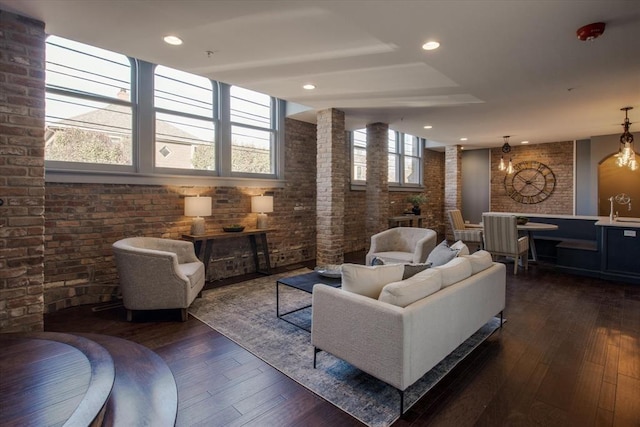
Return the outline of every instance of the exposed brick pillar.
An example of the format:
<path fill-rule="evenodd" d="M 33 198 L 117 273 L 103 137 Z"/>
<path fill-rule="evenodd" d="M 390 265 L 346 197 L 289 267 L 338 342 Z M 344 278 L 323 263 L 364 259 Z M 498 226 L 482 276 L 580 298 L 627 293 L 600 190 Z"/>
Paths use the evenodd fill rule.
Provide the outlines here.
<path fill-rule="evenodd" d="M 366 176 L 367 180 L 366 187 L 366 226 L 367 240 L 372 235 L 388 228 L 389 206 L 388 175 L 388 124 L 382 123 L 367 124 L 367 161 Z"/>
<path fill-rule="evenodd" d="M 317 118 L 317 193 L 316 204 L 317 218 L 316 222 L 317 240 L 317 248 L 316 259 L 317 265 L 340 264 L 344 261 L 344 243 L 345 181 L 346 160 L 344 155 L 346 142 L 345 133 L 345 117 L 344 112 L 334 109 L 318 111 Z"/>
<path fill-rule="evenodd" d="M 45 36 L 43 23 L 0 10 L 0 198 L 4 202 L 0 208 L 0 332 L 39 331 L 43 329 L 44 212 L 44 134 L 45 98 L 44 86 L 45 48 Z"/>
<path fill-rule="evenodd" d="M 448 217 L 446 211 L 454 209 L 459 209 L 462 203 L 461 181 L 461 147 L 457 145 L 453 146 L 447 146 L 445 149 L 445 189 L 444 218 L 445 222 L 446 238 L 450 240 L 454 239 L 453 232 L 449 223 Z"/>

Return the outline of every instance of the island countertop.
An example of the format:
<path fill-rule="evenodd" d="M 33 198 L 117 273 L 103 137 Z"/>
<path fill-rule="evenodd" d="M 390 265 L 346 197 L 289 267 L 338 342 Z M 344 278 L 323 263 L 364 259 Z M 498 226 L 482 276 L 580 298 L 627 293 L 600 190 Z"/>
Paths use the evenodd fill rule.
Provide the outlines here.
<path fill-rule="evenodd" d="M 608 217 L 604 217 L 595 223 L 596 226 L 616 227 L 623 228 L 640 228 L 640 218 L 624 217 L 619 217 L 611 221 Z"/>

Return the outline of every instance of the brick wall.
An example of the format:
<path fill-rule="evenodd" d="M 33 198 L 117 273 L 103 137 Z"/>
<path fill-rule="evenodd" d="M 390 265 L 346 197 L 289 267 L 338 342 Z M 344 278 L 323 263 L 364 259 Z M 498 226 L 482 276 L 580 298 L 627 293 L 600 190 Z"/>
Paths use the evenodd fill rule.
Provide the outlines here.
<path fill-rule="evenodd" d="M 511 156 L 514 164 L 524 161 L 535 160 L 548 166 L 556 176 L 556 186 L 550 197 L 538 204 L 525 204 L 515 201 L 506 194 L 504 183 L 505 173 L 496 170 L 502 153 L 500 148 L 491 149 L 491 202 L 490 207 L 491 211 L 529 213 L 562 214 L 573 215 L 574 190 L 573 177 L 573 141 L 552 143 L 512 146 Z"/>
<path fill-rule="evenodd" d="M 425 190 L 428 200 L 422 210 L 422 214 L 427 216 L 427 227 L 435 230 L 440 237 L 444 238 L 445 228 L 444 210 L 445 200 L 445 153 L 431 150 L 424 150 L 424 178 Z"/>
<path fill-rule="evenodd" d="M 50 312 L 71 306 L 113 300 L 118 294 L 117 276 L 111 246 L 118 239 L 134 236 L 147 236 L 178 239 L 189 232 L 191 220 L 184 216 L 184 197 L 193 195 L 212 196 L 212 216 L 205 218 L 207 230 L 220 230 L 222 226 L 236 223 L 255 228 L 256 214 L 250 213 L 251 196 L 263 193 L 274 194 L 274 212 L 269 215 L 269 226 L 278 230 L 268 235 L 272 266 L 292 264 L 315 257 L 315 159 L 306 153 L 315 147 L 315 125 L 287 119 L 285 129 L 285 155 L 287 184 L 281 188 L 202 187 L 46 183 L 45 294 L 46 311 Z M 214 247 L 208 280 L 216 280 L 255 271 L 255 267 L 247 239 L 232 239 Z"/>
<path fill-rule="evenodd" d="M 2 206 L 0 206 L 0 328 L 1 332 L 26 331 L 43 330 L 43 247 L 44 167 L 43 157 L 44 147 L 44 23 L 0 11 L 0 181 Z"/>

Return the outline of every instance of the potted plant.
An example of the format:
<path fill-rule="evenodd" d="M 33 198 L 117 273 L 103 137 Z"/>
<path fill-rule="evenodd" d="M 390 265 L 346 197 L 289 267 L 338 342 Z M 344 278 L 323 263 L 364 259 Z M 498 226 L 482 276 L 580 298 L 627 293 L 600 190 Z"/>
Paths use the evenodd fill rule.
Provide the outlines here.
<path fill-rule="evenodd" d="M 427 202 L 427 198 L 425 194 L 421 193 L 417 194 L 414 194 L 407 197 L 407 201 L 412 204 L 412 211 L 415 215 L 419 215 L 421 214 L 421 210 L 420 205 L 425 203 Z"/>

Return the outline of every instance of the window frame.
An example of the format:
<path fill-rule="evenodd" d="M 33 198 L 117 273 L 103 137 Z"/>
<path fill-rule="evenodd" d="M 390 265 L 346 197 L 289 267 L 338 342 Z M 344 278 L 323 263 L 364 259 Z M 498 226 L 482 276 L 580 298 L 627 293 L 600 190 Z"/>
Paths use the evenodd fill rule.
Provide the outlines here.
<path fill-rule="evenodd" d="M 152 154 L 153 160 L 153 171 L 158 174 L 171 175 L 185 175 L 208 176 L 219 176 L 220 166 L 219 151 L 220 153 L 220 126 L 219 87 L 218 82 L 207 79 L 211 85 L 212 108 L 211 117 L 208 117 L 190 113 L 155 106 L 156 89 L 155 86 L 155 80 L 157 73 L 158 64 L 153 64 L 153 76 L 154 80 L 153 95 L 153 110 L 154 114 L 153 121 L 154 132 L 153 139 L 154 141 Z M 172 115 L 184 118 L 206 121 L 210 121 L 213 125 L 214 144 L 215 161 L 214 170 L 177 168 L 173 168 L 161 166 L 157 166 L 156 158 L 157 128 L 156 130 L 157 117 L 157 113 Z"/>
<path fill-rule="evenodd" d="M 130 76 L 129 77 L 130 81 L 128 89 L 130 94 L 130 100 L 128 101 L 95 93 L 82 91 L 72 88 L 65 88 L 58 86 L 48 86 L 45 79 L 45 103 L 50 94 L 58 95 L 74 99 L 89 101 L 111 105 L 119 105 L 131 108 L 131 127 L 132 131 L 131 138 L 132 149 L 131 156 L 131 165 L 106 164 L 102 163 L 79 162 L 55 160 L 45 160 L 45 170 L 63 170 L 85 172 L 95 172 L 100 171 L 104 173 L 130 173 L 135 171 L 135 166 L 137 162 L 137 134 L 135 130 L 135 124 L 137 121 L 137 109 L 136 84 L 137 66 L 136 62 L 127 56 L 119 53 L 110 51 L 127 59 L 129 63 Z M 94 54 L 78 51 L 79 52 L 91 56 L 95 56 Z M 45 117 L 49 116 L 45 105 Z M 55 36 L 57 39 L 68 40 L 61 37 Z M 48 60 L 45 64 L 45 70 L 49 63 Z M 67 50 L 78 50 L 66 47 Z M 84 42 L 79 44 L 87 45 Z M 91 46 L 93 49 L 98 47 Z"/>
<path fill-rule="evenodd" d="M 395 153 L 390 150 L 389 143 L 387 143 L 387 156 L 396 155 L 398 160 L 396 164 L 399 181 L 397 182 L 388 181 L 388 187 L 390 191 L 413 191 L 424 188 L 424 151 L 425 139 L 409 134 L 389 129 L 389 132 L 395 132 Z M 351 160 L 350 158 L 351 168 L 351 185 L 352 189 L 363 190 L 366 185 L 366 172 L 365 179 L 361 180 L 355 179 L 355 132 L 364 132 L 365 136 L 365 145 L 364 149 L 366 155 L 366 128 L 349 132 Z M 405 182 L 405 161 L 407 158 L 412 159 L 418 159 L 419 175 L 419 183 L 411 183 Z M 417 156 L 410 155 L 405 153 L 404 141 L 405 135 L 415 138 L 418 152 Z M 389 162 L 388 167 L 392 166 Z"/>
<path fill-rule="evenodd" d="M 244 172 L 231 173 L 231 134 L 229 85 L 211 79 L 214 111 L 213 116 L 215 131 L 216 153 L 216 171 L 166 168 L 155 166 L 155 127 L 156 111 L 173 115 L 174 111 L 161 108 L 156 109 L 154 103 L 154 82 L 156 65 L 136 58 L 127 57 L 131 65 L 131 79 L 132 131 L 132 166 L 53 161 L 45 161 L 45 182 L 162 185 L 242 186 L 284 188 L 284 112 L 286 108 L 286 102 L 271 96 L 271 116 L 270 121 L 272 174 L 256 174 Z M 72 94 L 79 97 L 90 96 L 47 86 L 45 92 L 60 92 L 64 95 Z M 127 105 L 126 101 L 116 99 L 106 98 L 111 103 Z"/>
<path fill-rule="evenodd" d="M 354 131 L 349 131 L 350 146 L 351 160 L 351 164 L 350 179 L 353 184 L 358 185 L 366 185 L 366 153 L 367 147 L 366 128 L 362 128 Z M 355 164 L 356 153 L 356 149 L 364 150 L 364 156 L 365 160 L 364 165 L 364 171 L 363 173 L 364 179 L 357 179 L 355 174 L 356 172 L 356 168 L 361 166 Z M 364 136 L 364 147 L 355 145 L 357 140 L 355 135 L 358 133 L 362 133 Z"/>

